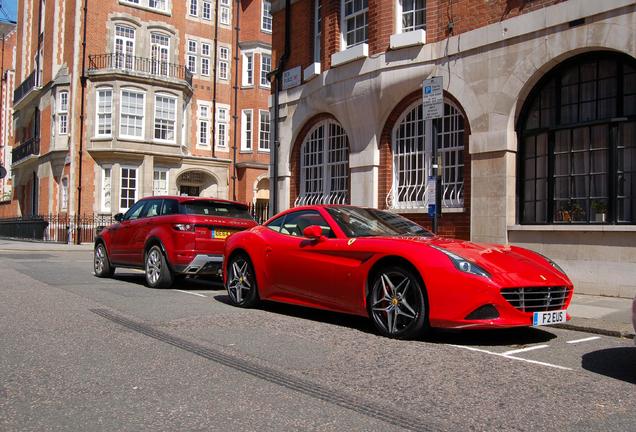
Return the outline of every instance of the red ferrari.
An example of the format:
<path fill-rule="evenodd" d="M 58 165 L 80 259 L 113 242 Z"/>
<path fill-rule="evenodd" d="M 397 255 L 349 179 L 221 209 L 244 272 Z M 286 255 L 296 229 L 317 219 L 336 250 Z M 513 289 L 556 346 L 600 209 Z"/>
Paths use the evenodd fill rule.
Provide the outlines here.
<path fill-rule="evenodd" d="M 350 206 L 319 206 L 297 207 L 280 213 L 264 224 L 230 236 L 225 244 L 224 275 L 225 285 L 232 303 L 241 307 L 252 307 L 260 300 L 269 300 L 370 317 L 380 333 L 392 338 L 411 338 L 421 334 L 429 328 L 474 329 L 546 325 L 564 322 L 569 318 L 566 311 L 573 293 L 573 284 L 556 263 L 534 252 L 516 246 L 486 245 L 438 237 L 398 214 L 375 209 Z"/>

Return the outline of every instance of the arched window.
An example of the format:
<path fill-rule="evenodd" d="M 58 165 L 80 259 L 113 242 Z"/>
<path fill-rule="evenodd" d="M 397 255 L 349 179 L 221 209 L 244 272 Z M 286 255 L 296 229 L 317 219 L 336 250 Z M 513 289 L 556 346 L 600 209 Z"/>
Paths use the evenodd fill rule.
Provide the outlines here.
<path fill-rule="evenodd" d="M 518 182 L 520 223 L 529 224 L 564 223 L 636 223 L 636 60 L 630 57 L 613 53 L 592 53 L 578 56 L 558 66 L 546 75 L 533 90 L 524 106 L 519 124 L 519 171 Z"/>
<path fill-rule="evenodd" d="M 396 209 L 408 209 L 427 208 L 431 197 L 426 193 L 430 183 L 434 130 L 441 164 L 440 169 L 442 179 L 442 207 L 463 208 L 464 176 L 464 117 L 460 110 L 449 101 L 444 102 L 444 118 L 433 120 L 423 121 L 422 103 L 418 101 L 405 110 L 393 129 L 392 141 L 393 161 L 393 179 L 392 188 L 387 199 L 388 207 Z"/>
<path fill-rule="evenodd" d="M 301 146 L 300 165 L 300 194 L 296 200 L 295 205 L 349 203 L 349 143 L 346 133 L 339 123 L 333 120 L 325 120 L 313 127 L 306 137 Z"/>

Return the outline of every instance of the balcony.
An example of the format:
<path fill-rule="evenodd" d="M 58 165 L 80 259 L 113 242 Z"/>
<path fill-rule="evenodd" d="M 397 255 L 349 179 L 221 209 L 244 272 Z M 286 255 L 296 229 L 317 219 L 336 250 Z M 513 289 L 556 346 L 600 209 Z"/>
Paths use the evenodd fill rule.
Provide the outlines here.
<path fill-rule="evenodd" d="M 17 109 L 16 105 L 24 99 L 35 90 L 39 90 L 40 89 L 37 75 L 35 69 L 15 90 L 13 99 L 14 109 Z"/>
<path fill-rule="evenodd" d="M 40 138 L 31 138 L 19 145 L 12 150 L 12 164 L 14 165 L 27 158 L 31 156 L 39 156 L 40 150 Z"/>
<path fill-rule="evenodd" d="M 155 59 L 132 56 L 119 53 L 90 55 L 88 72 L 91 77 L 99 75 L 120 74 L 124 74 L 132 78 L 154 81 L 161 80 L 171 83 L 181 84 L 185 83 L 191 90 L 192 86 L 192 73 L 183 65 L 168 63 Z"/>

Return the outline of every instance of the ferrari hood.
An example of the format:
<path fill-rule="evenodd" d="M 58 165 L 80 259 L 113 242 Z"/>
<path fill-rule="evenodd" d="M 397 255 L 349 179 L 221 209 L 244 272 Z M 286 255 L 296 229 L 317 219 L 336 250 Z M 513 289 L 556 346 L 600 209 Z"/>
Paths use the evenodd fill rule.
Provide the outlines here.
<path fill-rule="evenodd" d="M 439 237 L 435 237 L 429 240 L 429 245 L 445 250 L 475 263 L 494 276 L 505 279 L 510 283 L 519 284 L 519 283 L 528 284 L 536 283 L 541 285 L 570 283 L 567 277 L 553 267 L 544 259 L 532 252 L 515 246 L 491 244 L 480 244 L 467 241 L 456 240 Z"/>

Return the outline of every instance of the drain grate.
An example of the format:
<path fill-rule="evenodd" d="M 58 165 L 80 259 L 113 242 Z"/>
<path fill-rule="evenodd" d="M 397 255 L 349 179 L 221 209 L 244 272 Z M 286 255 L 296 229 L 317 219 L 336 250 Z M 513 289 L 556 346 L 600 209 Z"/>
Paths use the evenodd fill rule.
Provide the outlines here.
<path fill-rule="evenodd" d="M 155 329 L 150 326 L 129 319 L 105 309 L 90 309 L 93 313 L 131 330 L 228 367 L 243 372 L 271 383 L 291 389 L 320 400 L 333 404 L 405 429 L 416 431 L 439 431 L 443 429 L 438 425 L 433 428 L 430 420 L 425 421 L 422 419 L 386 406 L 373 403 L 352 395 L 338 392 L 315 383 L 292 376 L 273 369 L 256 364 L 186 340 Z"/>

